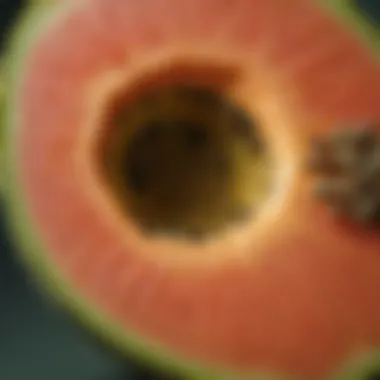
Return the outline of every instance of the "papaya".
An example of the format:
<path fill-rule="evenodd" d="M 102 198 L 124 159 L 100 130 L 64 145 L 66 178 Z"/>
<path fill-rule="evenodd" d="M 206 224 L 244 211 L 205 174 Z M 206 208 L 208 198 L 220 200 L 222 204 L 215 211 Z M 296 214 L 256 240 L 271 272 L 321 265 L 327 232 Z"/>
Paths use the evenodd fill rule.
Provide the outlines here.
<path fill-rule="evenodd" d="M 13 31 L 6 56 L 5 196 L 7 214 L 24 263 L 65 308 L 123 355 L 132 355 L 163 372 L 195 379 L 251 379 L 358 380 L 371 379 L 380 367 L 380 300 L 380 236 L 378 226 L 380 127 L 380 84 L 378 31 L 345 1 L 281 0 L 138 0 L 87 0 L 61 3 L 51 8 L 30 7 Z"/>

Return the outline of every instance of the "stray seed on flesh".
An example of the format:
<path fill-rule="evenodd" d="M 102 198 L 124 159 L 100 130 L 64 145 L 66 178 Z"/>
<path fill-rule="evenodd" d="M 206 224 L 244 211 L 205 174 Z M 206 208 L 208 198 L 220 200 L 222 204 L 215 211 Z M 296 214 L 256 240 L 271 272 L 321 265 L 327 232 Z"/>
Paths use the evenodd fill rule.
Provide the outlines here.
<path fill-rule="evenodd" d="M 323 179 L 316 182 L 314 189 L 314 194 L 321 199 L 330 200 L 338 199 L 343 197 L 346 198 L 351 194 L 351 188 L 348 182 L 346 181 L 330 179 Z"/>
<path fill-rule="evenodd" d="M 358 127 L 338 130 L 325 137 L 312 142 L 310 148 L 307 167 L 315 176 L 313 191 L 314 196 L 325 203 L 334 213 L 352 221 L 362 224 L 372 224 L 380 222 L 379 216 L 380 206 L 380 135 L 369 124 Z"/>
<path fill-rule="evenodd" d="M 361 170 L 358 176 L 358 182 L 357 186 L 360 191 L 367 192 L 372 192 L 380 194 L 380 162 L 368 162 Z"/>
<path fill-rule="evenodd" d="M 357 135 L 357 138 L 356 145 L 359 153 L 365 153 L 373 149 L 376 144 L 376 136 L 373 130 L 371 130 L 365 127 L 361 128 L 356 131 Z"/>
<path fill-rule="evenodd" d="M 355 209 L 353 210 L 355 218 L 358 222 L 363 223 L 363 224 L 368 223 L 369 220 L 372 220 L 376 212 L 377 206 L 377 201 L 367 196 L 363 196 L 357 204 L 355 204 Z"/>

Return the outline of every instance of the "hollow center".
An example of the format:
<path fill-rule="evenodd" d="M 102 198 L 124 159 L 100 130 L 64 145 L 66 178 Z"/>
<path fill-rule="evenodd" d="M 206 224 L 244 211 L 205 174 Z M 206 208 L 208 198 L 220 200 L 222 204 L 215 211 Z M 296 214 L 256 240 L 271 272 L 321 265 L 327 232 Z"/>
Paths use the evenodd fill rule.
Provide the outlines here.
<path fill-rule="evenodd" d="M 126 105 L 119 102 L 109 124 L 109 133 L 102 147 L 103 166 L 107 181 L 123 208 L 146 233 L 174 234 L 191 238 L 201 238 L 219 232 L 230 225 L 254 217 L 263 200 L 269 195 L 272 175 L 270 158 L 256 121 L 219 91 L 210 88 L 185 85 L 173 86 L 159 88 L 137 97 Z"/>

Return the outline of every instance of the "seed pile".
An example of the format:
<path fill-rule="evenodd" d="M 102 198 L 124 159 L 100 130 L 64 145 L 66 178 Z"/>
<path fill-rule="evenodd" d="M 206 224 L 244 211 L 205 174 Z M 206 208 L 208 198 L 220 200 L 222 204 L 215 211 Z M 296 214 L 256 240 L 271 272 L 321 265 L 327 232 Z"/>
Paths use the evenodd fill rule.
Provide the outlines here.
<path fill-rule="evenodd" d="M 380 223 L 380 135 L 372 123 L 335 130 L 325 137 L 313 139 L 310 149 L 308 160 L 308 167 L 316 176 L 313 187 L 314 195 L 325 203 L 338 216 L 353 222 L 372 225 Z"/>

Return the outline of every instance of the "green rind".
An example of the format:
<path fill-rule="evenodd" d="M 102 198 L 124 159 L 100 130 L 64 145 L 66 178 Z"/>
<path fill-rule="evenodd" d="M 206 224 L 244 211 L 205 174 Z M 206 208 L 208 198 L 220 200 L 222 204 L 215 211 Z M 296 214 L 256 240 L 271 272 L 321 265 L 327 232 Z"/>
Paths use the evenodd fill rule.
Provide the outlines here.
<path fill-rule="evenodd" d="M 319 3 L 335 14 L 349 29 L 353 30 L 367 47 L 376 54 L 378 60 L 380 56 L 380 29 L 376 26 L 374 21 L 368 18 L 359 8 L 354 2 L 354 0 L 313 0 L 317 3 Z"/>
<path fill-rule="evenodd" d="M 4 163 L 3 159 L 4 153 L 4 135 L 3 131 L 5 127 L 5 86 L 4 82 L 3 63 L 4 62 L 0 61 L 0 193 L 2 192 L 3 180 L 3 172 L 2 167 Z"/>
<path fill-rule="evenodd" d="M 329 378 L 328 380 L 367 380 L 371 379 L 370 375 L 372 372 L 378 376 L 380 368 L 380 348 L 363 350 L 362 352 L 351 355 L 349 359 L 345 361 L 345 365 L 333 374 Z M 373 379 L 378 378 L 374 376 Z"/>
<path fill-rule="evenodd" d="M 26 8 L 10 39 L 8 52 L 5 58 L 7 83 L 6 102 L 6 115 L 4 177 L 4 186 L 7 212 L 12 225 L 16 241 L 20 244 L 20 257 L 43 288 L 49 292 L 64 308 L 69 310 L 81 323 L 101 338 L 108 344 L 113 346 L 124 355 L 131 355 L 155 367 L 161 371 L 180 374 L 188 379 L 205 380 L 249 380 L 280 380 L 291 379 L 282 375 L 257 372 L 240 375 L 223 368 L 217 368 L 207 367 L 199 363 L 186 361 L 185 359 L 174 354 L 165 353 L 165 349 L 139 336 L 131 331 L 126 333 L 124 329 L 109 320 L 77 293 L 50 260 L 39 238 L 37 231 L 33 231 L 31 219 L 28 213 L 24 195 L 17 174 L 17 160 L 14 147 L 17 121 L 17 115 L 13 108 L 23 67 L 28 50 L 37 34 L 42 31 L 46 21 L 53 17 L 51 9 L 46 9 L 43 1 L 41 4 Z M 342 1 L 330 0 L 331 9 L 339 14 L 350 14 L 343 5 Z M 355 380 L 351 377 L 343 378 L 339 375 L 333 375 L 333 380 Z M 348 369 L 349 375 L 354 372 L 357 367 Z M 59 13 L 59 7 L 54 9 Z M 359 21 L 355 18 L 355 25 Z"/>
<path fill-rule="evenodd" d="M 5 94 L 4 95 L 5 87 L 5 78 L 4 73 L 3 62 L 6 58 L 5 57 L 5 53 L 1 51 L 0 60 L 0 197 L 3 190 L 4 177 L 3 174 L 3 168 L 2 166 L 4 162 L 3 157 L 3 150 L 4 140 L 3 136 L 4 126 L 5 121 L 4 120 L 5 98 L 4 100 Z M 64 0 L 29 0 L 29 5 L 27 6 L 39 7 L 39 9 L 46 9 L 46 7 L 50 7 L 54 5 L 58 4 L 58 2 Z"/>

